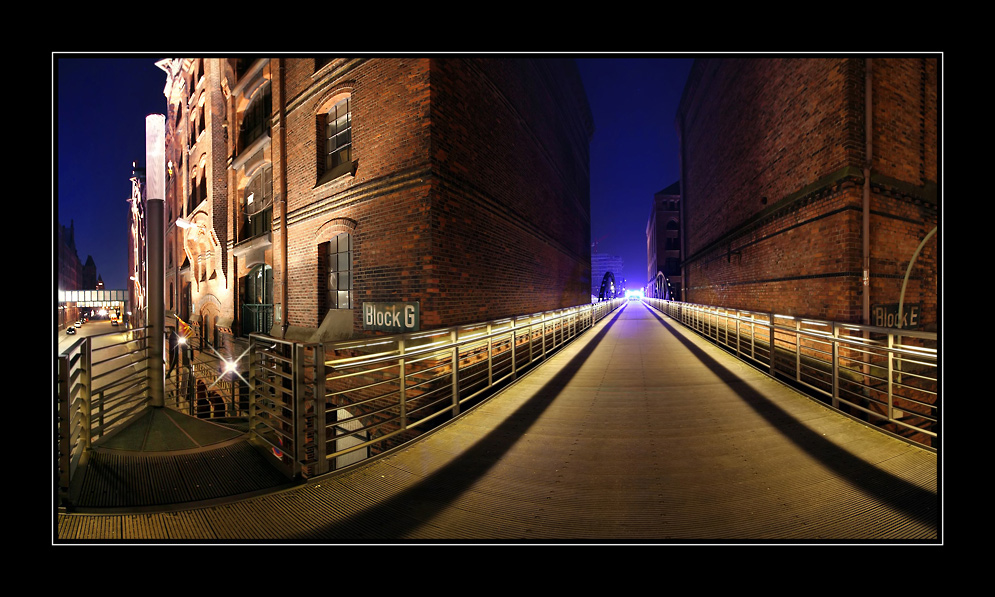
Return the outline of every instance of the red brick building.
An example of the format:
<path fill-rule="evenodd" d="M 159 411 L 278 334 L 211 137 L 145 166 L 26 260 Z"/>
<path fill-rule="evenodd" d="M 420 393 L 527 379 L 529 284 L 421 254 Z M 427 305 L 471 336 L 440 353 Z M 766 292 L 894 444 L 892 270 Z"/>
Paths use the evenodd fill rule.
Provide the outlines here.
<path fill-rule="evenodd" d="M 681 277 L 680 222 L 680 185 L 678 181 L 655 194 L 646 229 L 647 245 L 647 280 L 644 291 L 646 296 L 671 300 L 681 300 L 682 281 Z"/>
<path fill-rule="evenodd" d="M 167 160 L 171 161 L 166 197 L 166 308 L 201 327 L 206 339 L 220 345 L 258 331 L 300 340 L 323 341 L 370 333 L 364 321 L 363 304 L 417 304 L 421 330 L 587 303 L 590 284 L 589 140 L 594 128 L 584 91 L 572 60 L 299 58 L 165 59 L 158 64 L 167 72 Z"/>
<path fill-rule="evenodd" d="M 698 60 L 691 69 L 676 121 L 681 141 L 685 301 L 689 302 L 872 325 L 892 325 L 908 266 L 921 243 L 923 247 L 912 267 L 904 298 L 905 312 L 914 311 L 916 320 L 904 326 L 933 330 L 938 322 L 938 234 L 930 235 L 938 223 L 938 55 L 892 58 L 735 58 Z"/>

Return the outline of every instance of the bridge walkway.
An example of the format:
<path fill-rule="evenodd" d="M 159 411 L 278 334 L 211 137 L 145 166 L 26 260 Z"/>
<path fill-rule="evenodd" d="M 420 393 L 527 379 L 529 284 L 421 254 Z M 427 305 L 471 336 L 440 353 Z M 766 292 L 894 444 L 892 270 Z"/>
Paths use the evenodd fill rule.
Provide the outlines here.
<path fill-rule="evenodd" d="M 57 523 L 59 539 L 177 540 L 356 543 L 419 540 L 541 542 L 597 541 L 700 542 L 823 541 L 938 541 L 940 502 L 937 489 L 937 455 L 866 427 L 770 378 L 641 303 L 630 303 L 560 350 L 553 358 L 453 423 L 388 456 L 290 488 L 234 500 L 224 500 L 164 511 L 59 514 Z"/>

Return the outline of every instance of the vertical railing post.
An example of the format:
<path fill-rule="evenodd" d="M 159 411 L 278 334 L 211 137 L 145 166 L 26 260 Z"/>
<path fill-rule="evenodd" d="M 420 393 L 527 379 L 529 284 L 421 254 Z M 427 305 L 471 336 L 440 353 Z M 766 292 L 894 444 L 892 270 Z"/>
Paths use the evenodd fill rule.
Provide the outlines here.
<path fill-rule="evenodd" d="M 92 359 L 90 338 L 86 338 L 80 348 L 80 358 L 79 362 L 80 372 L 80 404 L 81 423 L 80 434 L 81 446 L 83 450 L 89 450 L 91 446 L 91 422 L 92 412 L 91 385 L 92 371 L 91 367 Z"/>
<path fill-rule="evenodd" d="M 486 329 L 487 335 L 487 375 L 488 379 L 487 386 L 489 389 L 493 384 L 493 364 L 492 360 L 493 344 L 491 335 L 492 329 L 492 324 L 489 322 Z"/>
<path fill-rule="evenodd" d="M 324 345 L 319 343 L 314 346 L 314 358 L 315 366 L 313 386 L 313 414 L 314 418 L 313 433 L 314 448 L 316 467 L 316 474 L 321 474 L 329 471 L 330 469 L 327 457 L 327 430 L 326 419 L 324 351 Z"/>
<path fill-rule="evenodd" d="M 291 454 L 293 462 L 293 476 L 297 476 L 303 469 L 303 465 L 306 459 L 307 408 L 306 407 L 306 377 L 304 371 L 305 362 L 304 355 L 305 345 L 294 343 L 290 345 L 292 360 L 292 397 L 293 427 L 290 434 L 293 439 L 293 453 Z"/>
<path fill-rule="evenodd" d="M 404 355 L 405 351 L 405 345 L 403 336 L 398 339 L 398 352 L 399 356 L 398 367 L 399 406 L 400 426 L 401 430 L 406 430 L 408 425 L 407 421 L 406 412 L 406 364 Z"/>
<path fill-rule="evenodd" d="M 528 330 L 527 334 L 528 342 L 528 363 L 530 366 L 533 361 L 533 334 L 534 336 L 533 322 L 534 314 L 530 314 L 528 317 Z"/>
<path fill-rule="evenodd" d="M 255 435 L 255 430 L 258 423 L 258 408 L 257 404 L 258 398 L 258 388 L 257 377 L 260 373 L 259 368 L 262 356 L 260 345 L 254 338 L 250 337 L 249 356 L 248 389 L 248 406 L 249 432 L 250 436 Z M 191 377 L 193 374 L 193 362 L 191 365 Z M 194 401 L 191 397 L 190 403 L 193 405 Z M 191 383 L 190 386 L 195 385 Z"/>
<path fill-rule="evenodd" d="M 196 409 L 197 393 L 196 382 L 198 365 L 195 358 L 191 357 L 191 360 L 187 383 L 187 414 L 192 417 L 196 417 Z M 191 355 L 193 354 L 193 347 L 189 348 Z"/>
<path fill-rule="evenodd" d="M 800 332 L 801 328 L 801 320 L 795 318 L 795 329 L 796 327 L 795 335 L 796 359 L 795 357 L 796 365 L 796 381 L 801 382 L 801 336 Z"/>
<path fill-rule="evenodd" d="M 738 358 L 741 354 L 741 330 L 740 326 L 741 318 L 741 311 L 737 310 L 735 312 L 735 324 L 736 346 L 735 350 Z"/>
<path fill-rule="evenodd" d="M 452 372 L 451 384 L 452 388 L 452 416 L 456 417 L 459 413 L 459 360 L 458 333 L 458 328 L 452 328 L 451 333 L 452 357 L 452 362 L 451 366 Z"/>
<path fill-rule="evenodd" d="M 58 490 L 61 501 L 65 502 L 69 497 L 69 490 L 71 478 L 71 471 L 70 467 L 71 457 L 70 441 L 72 432 L 70 410 L 70 374 L 68 356 L 58 356 L 58 383 L 56 399 L 58 403 L 56 425 L 59 441 L 58 440 L 59 452 L 57 457 L 58 469 Z"/>
<path fill-rule="evenodd" d="M 517 351 L 516 347 L 517 343 L 517 316 L 511 318 L 511 379 L 513 380 L 517 379 L 517 357 L 516 355 Z"/>
<path fill-rule="evenodd" d="M 750 359 L 757 360 L 757 318 L 750 312 Z"/>
<path fill-rule="evenodd" d="M 888 421 L 894 421 L 893 402 L 893 393 L 894 389 L 893 385 L 894 371 L 894 355 L 893 351 L 894 345 L 894 335 L 888 332 L 887 337 L 887 377 L 888 375 L 887 385 Z"/>
<path fill-rule="evenodd" d="M 542 327 L 541 336 L 541 355 L 543 360 L 545 360 L 546 356 L 545 338 L 546 334 L 546 312 L 541 313 L 541 323 Z"/>
<path fill-rule="evenodd" d="M 832 370 L 832 407 L 838 409 L 839 407 L 839 361 L 840 357 L 839 344 L 839 329 L 836 323 L 832 322 L 832 334 L 833 338 L 832 345 L 832 357 L 833 361 Z"/>
<path fill-rule="evenodd" d="M 769 343 L 769 372 L 772 377 L 775 373 L 775 355 L 776 351 L 775 346 L 775 330 L 774 332 L 775 319 L 774 312 L 769 312 L 768 317 Z"/>

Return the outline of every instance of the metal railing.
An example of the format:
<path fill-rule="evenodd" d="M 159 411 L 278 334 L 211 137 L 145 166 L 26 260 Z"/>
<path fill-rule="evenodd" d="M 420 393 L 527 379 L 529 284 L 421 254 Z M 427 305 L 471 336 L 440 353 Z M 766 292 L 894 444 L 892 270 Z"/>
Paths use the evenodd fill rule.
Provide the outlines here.
<path fill-rule="evenodd" d="M 74 473 L 85 450 L 89 449 L 93 442 L 126 423 L 144 408 L 148 401 L 148 379 L 147 328 L 139 328 L 80 338 L 57 357 L 56 412 L 56 424 L 58 443 L 58 485 L 61 496 L 66 497 Z"/>
<path fill-rule="evenodd" d="M 412 440 L 458 414 L 498 386 L 515 379 L 522 371 L 541 361 L 625 302 L 617 300 L 488 322 L 321 345 L 294 343 L 253 335 L 250 364 L 250 428 L 255 439 L 267 447 L 288 475 L 316 476 L 376 456 Z"/>
<path fill-rule="evenodd" d="M 884 431 L 935 451 L 939 441 L 941 409 L 938 375 L 938 339 L 935 333 L 847 324 L 654 299 L 644 298 L 644 302 L 773 376 L 791 382 L 832 407 Z"/>
<path fill-rule="evenodd" d="M 249 405 L 249 384 L 238 364 L 239 359 L 222 355 L 209 343 L 201 342 L 195 330 L 194 335 L 184 339 L 174 354 L 165 354 L 167 360 L 164 385 L 166 406 L 194 417 L 216 420 L 248 417 Z M 166 331 L 167 339 L 172 330 Z"/>

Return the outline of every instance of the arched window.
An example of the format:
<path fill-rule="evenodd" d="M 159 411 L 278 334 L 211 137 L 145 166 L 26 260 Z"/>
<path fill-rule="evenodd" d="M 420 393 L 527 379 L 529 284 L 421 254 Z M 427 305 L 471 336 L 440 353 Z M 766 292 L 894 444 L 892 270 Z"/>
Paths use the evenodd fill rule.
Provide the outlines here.
<path fill-rule="evenodd" d="M 242 334 L 247 335 L 251 333 L 268 333 L 273 324 L 273 275 L 271 266 L 262 264 L 253 268 L 246 277 L 242 279 L 241 289 L 242 315 Z"/>
<path fill-rule="evenodd" d="M 326 310 L 335 309 L 349 309 L 354 308 L 352 266 L 352 235 L 345 233 L 340 233 L 328 242 L 321 245 L 323 270 L 322 288 L 324 296 L 324 302 Z"/>
<path fill-rule="evenodd" d="M 351 116 L 351 98 L 347 96 L 333 104 L 328 110 L 318 114 L 319 153 L 318 174 L 319 182 L 325 182 L 352 171 Z"/>
<path fill-rule="evenodd" d="M 264 88 L 258 91 L 243 114 L 240 129 L 238 148 L 242 151 L 265 133 L 269 134 L 272 108 L 271 86 L 267 83 Z"/>

